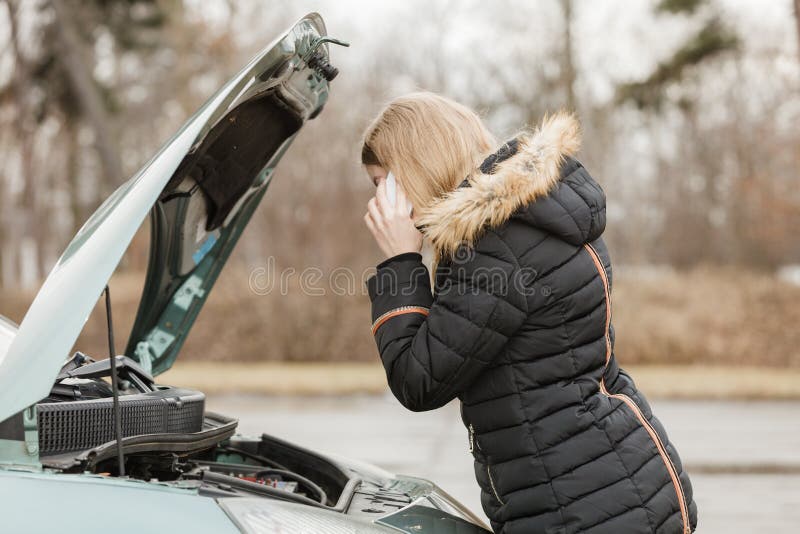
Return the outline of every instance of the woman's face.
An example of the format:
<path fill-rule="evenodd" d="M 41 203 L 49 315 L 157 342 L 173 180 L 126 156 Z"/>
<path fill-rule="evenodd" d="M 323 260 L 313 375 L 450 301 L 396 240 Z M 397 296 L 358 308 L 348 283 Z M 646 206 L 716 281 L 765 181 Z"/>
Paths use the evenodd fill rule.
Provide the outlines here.
<path fill-rule="evenodd" d="M 373 184 L 377 187 L 381 180 L 385 180 L 387 176 L 387 172 L 382 166 L 378 165 L 370 164 L 365 165 L 365 169 L 369 177 Z"/>

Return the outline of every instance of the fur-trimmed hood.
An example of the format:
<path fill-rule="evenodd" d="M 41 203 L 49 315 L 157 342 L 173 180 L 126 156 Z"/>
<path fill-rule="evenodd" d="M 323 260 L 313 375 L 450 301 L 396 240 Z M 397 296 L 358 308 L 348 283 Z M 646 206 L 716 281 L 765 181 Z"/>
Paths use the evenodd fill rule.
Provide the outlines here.
<path fill-rule="evenodd" d="M 438 257 L 450 257 L 461 244 L 473 245 L 486 228 L 496 228 L 513 217 L 522 219 L 576 245 L 598 238 L 605 226 L 605 198 L 602 190 L 579 163 L 572 158 L 580 148 L 581 135 L 579 123 L 573 115 L 561 112 L 546 118 L 537 129 L 523 134 L 506 144 L 484 161 L 479 173 L 467 180 L 458 188 L 437 201 L 421 212 L 416 222 L 433 246 Z"/>

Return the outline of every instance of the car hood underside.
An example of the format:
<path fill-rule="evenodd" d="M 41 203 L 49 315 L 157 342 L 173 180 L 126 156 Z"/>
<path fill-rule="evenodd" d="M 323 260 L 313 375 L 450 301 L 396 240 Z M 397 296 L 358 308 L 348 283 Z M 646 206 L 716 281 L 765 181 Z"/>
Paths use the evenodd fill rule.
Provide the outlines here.
<path fill-rule="evenodd" d="M 142 222 L 150 214 L 152 240 L 148 270 L 139 309 L 124 353 L 154 375 L 170 368 L 227 258 L 268 187 L 276 165 L 305 122 L 317 115 L 327 100 L 332 69 L 328 62 L 328 41 L 322 19 L 314 13 L 303 18 L 261 52 L 202 106 L 138 173 L 116 190 L 79 230 L 44 283 L 9 346 L 0 355 L 0 422 L 47 396 L 60 369 L 103 290 Z"/>

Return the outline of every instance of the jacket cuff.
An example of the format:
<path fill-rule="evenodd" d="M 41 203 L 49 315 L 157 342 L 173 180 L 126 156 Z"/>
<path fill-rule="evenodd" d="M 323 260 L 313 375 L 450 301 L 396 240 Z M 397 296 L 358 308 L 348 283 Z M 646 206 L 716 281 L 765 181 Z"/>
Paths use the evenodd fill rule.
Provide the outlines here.
<path fill-rule="evenodd" d="M 404 253 L 388 259 L 377 266 L 376 274 L 369 278 L 366 283 L 369 295 L 372 302 L 372 317 L 373 321 L 390 311 L 402 307 L 413 306 L 429 308 L 433 301 L 428 270 L 422 262 L 422 256 L 417 253 Z"/>
<path fill-rule="evenodd" d="M 422 257 L 420 253 L 414 252 L 406 252 L 394 256 L 387 259 L 377 265 L 376 269 L 380 270 L 381 268 L 385 267 L 394 262 L 405 261 L 405 260 L 414 261 L 421 261 Z"/>

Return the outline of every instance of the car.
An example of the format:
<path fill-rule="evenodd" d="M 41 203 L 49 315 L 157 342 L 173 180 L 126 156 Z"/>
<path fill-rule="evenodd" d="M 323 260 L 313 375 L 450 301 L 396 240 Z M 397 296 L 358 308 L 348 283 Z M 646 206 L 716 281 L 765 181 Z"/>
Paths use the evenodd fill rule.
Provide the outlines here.
<path fill-rule="evenodd" d="M 346 43 L 328 37 L 322 17 L 312 12 L 271 43 L 203 105 L 141 170 L 109 196 L 76 234 L 41 287 L 20 325 L 0 319 L 0 486 L 3 532 L 228 533 L 485 533 L 489 531 L 477 517 L 434 484 L 422 478 L 392 474 L 366 463 L 312 451 L 268 434 L 252 437 L 238 434 L 236 418 L 207 411 L 203 392 L 158 383 L 155 378 L 173 365 L 198 314 L 239 237 L 268 188 L 279 160 L 305 123 L 321 114 L 337 71 L 330 62 L 329 45 Z M 151 237 L 149 262 L 144 287 L 131 334 L 121 355 L 115 351 L 108 282 L 132 239 L 149 213 Z M 109 357 L 70 353 L 90 313 L 105 289 L 109 328 Z"/>

